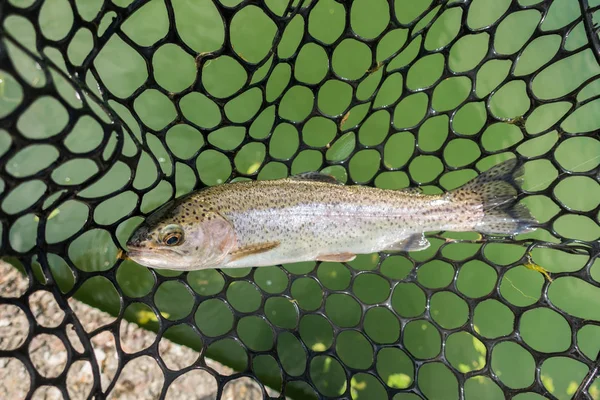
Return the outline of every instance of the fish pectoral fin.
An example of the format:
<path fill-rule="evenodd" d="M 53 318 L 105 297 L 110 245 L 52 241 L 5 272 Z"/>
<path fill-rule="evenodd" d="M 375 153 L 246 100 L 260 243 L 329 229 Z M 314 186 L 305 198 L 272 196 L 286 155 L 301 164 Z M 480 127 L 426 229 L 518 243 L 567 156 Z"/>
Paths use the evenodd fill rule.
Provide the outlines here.
<path fill-rule="evenodd" d="M 316 258 L 316 261 L 320 261 L 341 262 L 348 262 L 354 260 L 356 257 L 356 255 L 352 253 L 341 253 L 337 254 L 333 254 L 321 255 Z"/>
<path fill-rule="evenodd" d="M 238 260 L 239 259 L 252 255 L 263 253 L 274 249 L 280 245 L 280 242 L 276 241 L 271 242 L 259 243 L 242 247 L 235 250 L 230 253 L 230 261 Z"/>
<path fill-rule="evenodd" d="M 424 234 L 414 234 L 400 241 L 394 243 L 389 246 L 382 251 L 386 252 L 390 252 L 413 251 L 419 251 L 427 249 L 431 244 L 425 237 Z"/>

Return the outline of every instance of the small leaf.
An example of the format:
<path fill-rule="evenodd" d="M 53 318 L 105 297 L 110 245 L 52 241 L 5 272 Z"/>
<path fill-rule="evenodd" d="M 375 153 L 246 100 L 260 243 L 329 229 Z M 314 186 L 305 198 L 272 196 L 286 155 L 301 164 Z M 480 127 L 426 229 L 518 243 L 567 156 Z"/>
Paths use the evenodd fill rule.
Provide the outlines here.
<path fill-rule="evenodd" d="M 477 352 L 485 357 L 485 356 L 487 353 L 487 349 L 483 343 L 478 339 L 475 337 L 473 337 L 473 344 L 474 348 Z"/>
<path fill-rule="evenodd" d="M 467 373 L 471 371 L 471 369 L 468 365 L 460 363 L 458 366 L 459 371 L 463 373 Z"/>
<path fill-rule="evenodd" d="M 327 357 L 326 359 L 325 357 L 323 371 L 325 373 L 329 372 L 329 371 L 331 364 L 331 358 Z"/>
<path fill-rule="evenodd" d="M 552 378 L 544 375 L 541 375 L 541 379 L 543 384 L 550 393 L 554 393 L 555 389 Z"/>
<path fill-rule="evenodd" d="M 409 386 L 412 380 L 410 376 L 407 375 L 402 373 L 397 373 L 399 374 L 392 374 L 388 377 L 387 384 L 389 387 L 401 389 L 406 388 Z"/>
<path fill-rule="evenodd" d="M 60 212 L 61 211 L 57 208 L 51 212 L 47 218 L 47 220 L 49 220 L 57 216 Z M 35 222 L 39 222 L 39 217 L 36 215 L 34 215 L 34 220 Z"/>
<path fill-rule="evenodd" d="M 358 383 L 354 377 L 351 380 L 351 388 L 353 388 L 357 390 L 363 390 L 366 388 L 367 384 L 365 381 Z"/>
<path fill-rule="evenodd" d="M 326 348 L 324 344 L 322 343 L 316 343 L 310 348 L 314 351 L 321 352 L 326 350 Z"/>
<path fill-rule="evenodd" d="M 137 318 L 139 323 L 143 325 L 146 324 L 151 321 L 155 322 L 159 322 L 154 312 L 149 311 L 145 310 L 142 310 L 137 312 Z"/>
<path fill-rule="evenodd" d="M 577 382 L 573 381 L 571 381 L 568 386 L 566 390 L 567 395 L 571 396 L 574 395 L 577 390 L 579 386 L 579 385 Z"/>

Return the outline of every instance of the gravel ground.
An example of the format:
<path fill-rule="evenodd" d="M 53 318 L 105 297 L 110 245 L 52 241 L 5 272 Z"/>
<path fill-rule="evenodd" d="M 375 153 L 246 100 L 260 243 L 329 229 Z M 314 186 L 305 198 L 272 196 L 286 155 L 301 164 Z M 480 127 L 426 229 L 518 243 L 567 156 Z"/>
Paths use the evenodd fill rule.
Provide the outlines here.
<path fill-rule="evenodd" d="M 126 364 L 108 398 L 130 400 L 157 399 L 163 387 L 164 378 L 157 362 L 148 356 L 140 356 Z M 37 371 L 43 376 L 52 377 L 59 376 L 66 366 L 67 352 L 65 345 L 58 337 L 50 334 L 38 334 L 29 345 L 29 356 Z M 217 385 L 214 377 L 204 370 L 192 370 L 176 379 L 168 388 L 166 399 L 194 399 L 203 400 L 216 399 Z M 12 350 L 20 346 L 27 337 L 29 326 L 25 313 L 17 306 L 0 303 L 0 350 Z M 0 399 L 24 399 L 29 389 L 30 377 L 23 363 L 17 358 L 0 358 Z M 101 374 L 101 384 L 104 391 L 114 378 L 118 363 L 115 338 L 110 332 L 105 331 L 93 336 L 92 343 Z M 45 327 L 57 327 L 65 316 L 50 292 L 38 291 L 30 296 L 29 303 L 31 311 L 39 324 Z M 92 368 L 90 362 L 79 360 L 72 365 L 67 376 L 67 391 L 71 399 L 86 399 L 93 385 Z M 159 343 L 159 351 L 161 358 L 170 369 L 179 370 L 195 363 L 200 354 L 189 348 L 178 345 L 163 338 Z M 133 353 L 146 348 L 155 342 L 156 335 L 139 327 L 135 324 L 122 321 L 120 328 L 121 347 L 125 352 Z M 29 282 L 17 270 L 7 264 L 0 262 L 0 297 L 20 297 L 26 290 Z M 114 317 L 71 298 L 69 302 L 87 332 L 114 321 Z M 241 378 L 227 384 L 221 399 L 228 400 L 249 400 L 262 399 L 261 391 L 255 381 L 249 378 Z M 33 398 L 51 400 L 64 398 L 56 387 L 42 386 L 35 391 Z M 233 370 L 205 357 L 206 364 L 220 375 L 231 375 Z M 72 325 L 66 325 L 66 333 L 75 351 L 83 349 Z M 279 396 L 275 391 L 269 391 L 270 396 Z"/>

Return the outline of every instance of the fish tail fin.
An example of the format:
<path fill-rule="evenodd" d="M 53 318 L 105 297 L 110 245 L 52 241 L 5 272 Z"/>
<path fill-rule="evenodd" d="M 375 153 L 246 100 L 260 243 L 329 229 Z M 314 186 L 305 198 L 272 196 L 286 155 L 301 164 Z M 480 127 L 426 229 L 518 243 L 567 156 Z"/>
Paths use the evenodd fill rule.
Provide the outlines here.
<path fill-rule="evenodd" d="M 473 199 L 474 195 L 480 203 L 478 207 L 484 212 L 483 218 L 475 225 L 475 230 L 482 233 L 495 234 L 517 234 L 532 231 L 539 225 L 526 206 L 517 202 L 519 192 L 517 183 L 522 180 L 523 172 L 523 167 L 516 168 L 517 164 L 516 158 L 501 163 L 484 172 L 474 179 L 451 193 L 458 200 Z"/>

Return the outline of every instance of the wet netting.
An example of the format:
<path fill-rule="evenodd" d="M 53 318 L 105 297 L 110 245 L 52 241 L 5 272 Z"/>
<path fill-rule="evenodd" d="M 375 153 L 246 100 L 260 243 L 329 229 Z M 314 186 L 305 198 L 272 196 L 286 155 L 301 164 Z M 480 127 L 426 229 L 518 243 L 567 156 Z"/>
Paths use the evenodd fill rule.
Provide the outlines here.
<path fill-rule="evenodd" d="M 206 375 L 219 398 L 230 383 L 242 379 L 256 381 L 265 397 L 383 399 L 599 399 L 600 391 L 598 351 L 600 347 L 600 135 L 600 46 L 596 22 L 599 0 L 465 0 L 461 1 L 407 0 L 149 0 L 5 0 L 0 3 L 0 203 L 2 255 L 28 278 L 28 288 L 16 294 L 0 285 L 0 316 L 21 314 L 27 322 L 0 343 L 0 361 L 16 363 L 24 370 L 27 399 L 42 387 L 55 386 L 65 398 L 108 398 L 126 367 L 142 357 L 161 371 L 157 393 L 168 398 L 171 385 L 194 372 Z M 203 187 L 244 179 L 273 179 L 308 171 L 324 171 L 347 183 L 396 189 L 419 185 L 427 194 L 456 188 L 499 162 L 516 156 L 526 169 L 521 200 L 543 224 L 541 230 L 511 238 L 480 238 L 475 234 L 430 233 L 432 247 L 422 252 L 364 255 L 349 263 L 309 262 L 273 267 L 188 272 L 155 271 L 115 257 L 142 218 L 170 199 Z M 36 356 L 42 336 L 67 351 L 63 369 L 51 375 Z M 183 366 L 165 362 L 161 343 L 166 338 L 200 352 L 200 356 Z M 156 338 L 134 351 L 124 348 L 131 332 L 121 328 L 127 320 L 156 333 Z M 73 298 L 113 315 L 107 323 L 87 324 L 72 303 Z M 94 378 L 86 393 L 72 393 L 70 372 L 84 362 Z M 41 294 L 63 311 L 62 319 L 41 318 L 31 299 Z M 103 334 L 113 337 L 117 356 L 113 362 L 99 352 L 94 341 Z M 234 368 L 231 374 L 218 372 L 211 359 Z M 6 333 L 11 319 L 0 327 Z"/>

